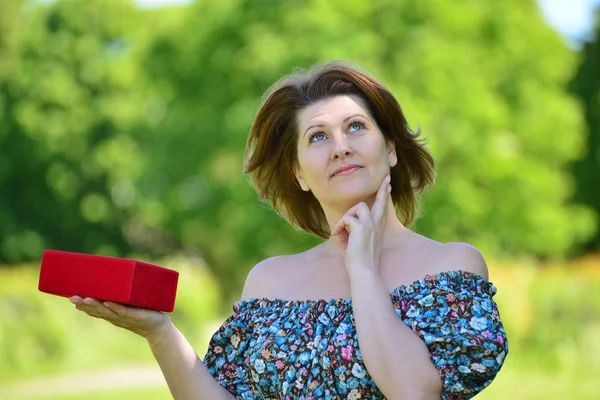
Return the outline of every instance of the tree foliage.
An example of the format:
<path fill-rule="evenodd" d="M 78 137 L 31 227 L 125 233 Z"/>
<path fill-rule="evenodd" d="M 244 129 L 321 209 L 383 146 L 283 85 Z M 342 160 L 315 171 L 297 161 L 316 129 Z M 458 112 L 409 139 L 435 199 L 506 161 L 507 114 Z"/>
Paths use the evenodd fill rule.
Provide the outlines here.
<path fill-rule="evenodd" d="M 573 172 L 576 182 L 576 195 L 575 199 L 593 208 L 598 216 L 600 213 L 600 99 L 600 6 L 596 11 L 596 21 L 594 39 L 586 43 L 581 51 L 581 62 L 571 82 L 570 88 L 579 98 L 583 106 L 586 123 L 587 151 L 584 157 L 573 164 Z M 596 231 L 595 235 L 585 244 L 586 248 L 600 251 L 600 232 Z"/>
<path fill-rule="evenodd" d="M 0 144 L 3 156 L 0 165 L 0 262 L 38 259 L 43 247 L 115 255 L 159 256 L 179 251 L 202 254 L 227 292 L 237 292 L 250 266 L 268 256 L 299 251 L 318 241 L 293 229 L 260 202 L 242 174 L 243 152 L 249 127 L 265 90 L 281 76 L 313 63 L 338 59 L 355 60 L 387 85 L 397 97 L 413 127 L 421 127 L 437 162 L 438 182 L 423 199 L 424 214 L 414 228 L 437 241 L 468 241 L 488 255 L 563 256 L 595 233 L 597 213 L 573 201 L 573 182 L 567 166 L 584 155 L 584 121 L 576 100 L 565 91 L 577 57 L 543 21 L 533 0 L 439 2 L 398 0 L 271 1 L 241 0 L 200 1 L 187 6 L 142 11 L 120 0 L 58 1 L 49 4 L 27 3 L 23 11 L 14 68 L 0 78 Z"/>
<path fill-rule="evenodd" d="M 136 36 L 138 10 L 121 2 L 93 0 L 88 2 L 62 1 L 48 5 L 29 3 L 24 7 L 16 53 L 9 72 L 0 83 L 2 122 L 0 129 L 2 156 L 0 171 L 0 184 L 3 189 L 0 198 L 0 260 L 8 263 L 39 258 L 44 248 L 59 248 L 93 252 L 126 252 L 130 247 L 120 231 L 127 212 L 120 210 L 111 189 L 115 181 L 123 177 L 138 178 L 144 162 L 133 128 L 139 125 L 139 111 L 144 104 L 147 88 L 137 55 L 131 48 Z"/>

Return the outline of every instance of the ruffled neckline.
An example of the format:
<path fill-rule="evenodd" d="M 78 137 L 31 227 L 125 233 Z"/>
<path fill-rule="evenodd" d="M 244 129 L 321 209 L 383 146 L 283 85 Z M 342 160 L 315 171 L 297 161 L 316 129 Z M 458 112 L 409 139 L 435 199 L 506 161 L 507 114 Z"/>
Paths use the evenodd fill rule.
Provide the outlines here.
<path fill-rule="evenodd" d="M 480 275 L 472 272 L 458 269 L 460 270 L 443 271 L 433 274 L 428 274 L 421 278 L 411 283 L 398 286 L 389 294 L 391 298 L 398 297 L 413 296 L 415 292 L 420 292 L 427 289 L 450 287 L 466 287 L 470 289 L 482 291 L 493 297 L 497 291 L 496 287 L 489 281 Z M 303 309 L 316 307 L 319 309 L 332 306 L 337 307 L 343 306 L 350 307 L 352 304 L 352 298 L 342 298 L 295 300 L 290 300 L 278 298 L 257 297 L 238 301 L 233 303 L 233 310 L 236 312 L 254 309 L 272 308 L 275 307 L 297 308 L 299 307 Z"/>

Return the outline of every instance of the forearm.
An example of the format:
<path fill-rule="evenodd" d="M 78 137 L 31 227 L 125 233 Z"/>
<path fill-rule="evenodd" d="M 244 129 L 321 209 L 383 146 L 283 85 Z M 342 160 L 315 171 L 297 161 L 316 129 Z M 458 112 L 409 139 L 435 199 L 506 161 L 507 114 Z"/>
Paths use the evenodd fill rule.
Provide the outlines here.
<path fill-rule="evenodd" d="M 377 385 L 387 398 L 394 399 L 418 399 L 439 398 L 441 383 L 438 373 L 430 359 L 428 350 L 425 344 L 398 316 L 391 301 L 386 287 L 378 274 L 373 271 L 359 271 L 351 280 L 352 303 L 360 350 L 367 370 Z"/>
<path fill-rule="evenodd" d="M 160 367 L 173 397 L 176 400 L 231 399 L 236 399 L 215 380 L 189 343 L 180 331 L 169 321 L 159 336 L 148 339 L 152 352 Z"/>

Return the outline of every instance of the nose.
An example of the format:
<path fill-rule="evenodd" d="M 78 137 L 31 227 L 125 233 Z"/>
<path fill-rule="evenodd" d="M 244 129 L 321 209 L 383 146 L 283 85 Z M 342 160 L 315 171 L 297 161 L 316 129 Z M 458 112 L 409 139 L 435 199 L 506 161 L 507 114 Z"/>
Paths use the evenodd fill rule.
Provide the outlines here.
<path fill-rule="evenodd" d="M 331 160 L 334 160 L 350 156 L 355 152 L 352 149 L 348 144 L 344 135 L 339 135 L 342 137 L 337 137 L 334 141 L 334 145 L 333 149 L 331 153 Z"/>

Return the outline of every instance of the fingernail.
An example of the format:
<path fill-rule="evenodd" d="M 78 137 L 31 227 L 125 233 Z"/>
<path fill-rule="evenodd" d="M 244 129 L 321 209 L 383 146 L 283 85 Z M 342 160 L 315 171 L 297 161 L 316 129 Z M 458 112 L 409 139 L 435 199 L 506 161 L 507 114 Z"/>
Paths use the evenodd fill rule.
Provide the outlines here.
<path fill-rule="evenodd" d="M 389 183 L 391 179 L 391 177 L 392 176 L 388 175 L 386 177 L 386 182 Z"/>
<path fill-rule="evenodd" d="M 73 297 L 68 299 L 71 301 L 69 302 L 72 302 L 74 304 L 79 304 L 79 300 Z"/>

